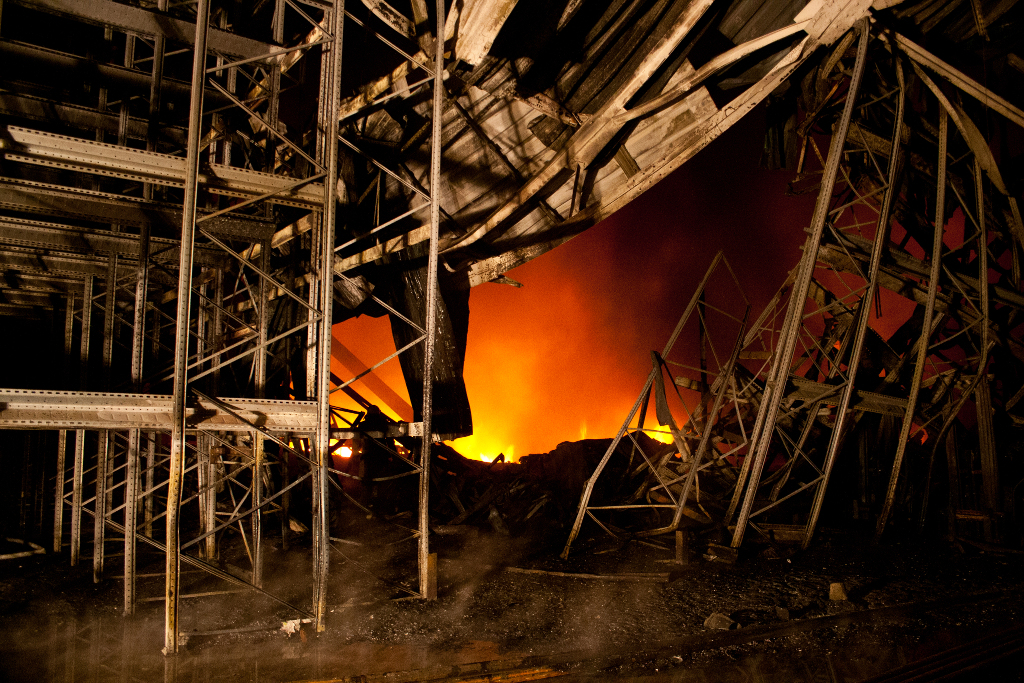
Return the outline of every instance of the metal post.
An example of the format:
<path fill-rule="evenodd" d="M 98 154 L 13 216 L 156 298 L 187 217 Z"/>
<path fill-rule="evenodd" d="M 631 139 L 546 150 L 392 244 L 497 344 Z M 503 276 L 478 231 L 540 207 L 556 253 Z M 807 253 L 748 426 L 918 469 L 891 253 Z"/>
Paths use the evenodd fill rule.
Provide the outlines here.
<path fill-rule="evenodd" d="M 107 512 L 110 508 L 111 498 L 110 483 L 108 479 L 109 465 L 113 455 L 113 433 L 109 430 L 100 431 L 100 444 L 97 463 L 94 513 L 93 580 L 97 584 L 102 576 L 104 565 L 106 520 Z M 108 264 L 105 285 L 105 297 L 102 356 L 102 386 L 106 391 L 110 388 L 114 335 L 114 328 L 116 297 L 116 279 L 118 258 L 116 254 L 111 254 L 108 259 Z M 116 225 L 111 229 L 116 232 Z"/>
<path fill-rule="evenodd" d="M 53 536 L 53 553 L 60 553 L 61 549 L 63 530 L 63 517 L 66 451 L 67 447 L 67 430 L 59 430 L 58 437 L 57 459 L 55 481 L 54 517 Z"/>
<path fill-rule="evenodd" d="M 32 502 L 29 497 L 34 476 L 32 457 L 32 440 L 34 435 L 30 432 L 24 435 L 24 450 L 21 465 L 21 484 L 19 488 L 19 505 L 18 509 L 19 515 L 19 533 L 22 538 L 27 538 L 29 534 L 28 521 L 31 515 Z"/>
<path fill-rule="evenodd" d="M 139 471 L 140 454 L 139 449 L 141 434 L 139 430 L 130 430 L 129 435 L 129 443 L 125 479 L 124 546 L 124 614 L 129 615 L 134 614 L 135 609 L 136 547 Z"/>
<path fill-rule="evenodd" d="M 216 492 L 211 455 L 212 438 L 202 433 L 197 436 L 198 479 L 201 527 L 203 534 L 208 533 L 216 528 Z M 202 555 L 208 562 L 216 559 L 216 534 L 211 534 L 202 540 Z"/>
<path fill-rule="evenodd" d="M 66 458 L 68 430 L 60 430 L 58 434 L 58 447 L 55 486 L 55 495 L 53 548 L 55 553 L 60 553 L 62 544 Z M 66 304 L 63 374 L 66 378 L 69 373 L 73 341 L 74 312 L 75 300 L 74 293 L 68 293 Z"/>
<path fill-rule="evenodd" d="M 136 599 L 136 541 L 138 525 L 138 505 L 142 435 L 140 430 L 131 430 L 129 434 L 128 461 L 126 471 L 125 501 L 124 614 L 134 614 Z M 148 303 L 149 258 L 151 229 L 147 222 L 140 227 L 139 253 L 136 277 L 133 329 L 131 379 L 134 391 L 141 392 L 145 351 L 145 314 Z M 147 129 L 147 151 L 157 151 L 161 103 L 161 93 L 166 40 L 161 32 L 154 37 Z M 151 432 L 147 434 L 147 449 L 144 491 L 150 491 L 155 483 L 154 463 L 155 434 Z M 153 498 L 151 493 L 144 500 L 144 534 L 152 535 Z M 143 185 L 143 197 L 153 199 L 155 186 L 148 183 Z M 157 9 L 166 12 L 167 0 L 158 0 Z M 155 340 L 153 348 L 159 348 Z"/>
<path fill-rule="evenodd" d="M 431 151 L 430 212 L 430 237 L 427 267 L 425 341 L 423 386 L 421 467 L 419 493 L 419 539 L 418 546 L 419 588 L 421 596 L 428 599 L 435 599 L 436 586 L 430 581 L 429 561 L 429 511 L 430 451 L 433 439 L 432 428 L 432 368 L 436 338 L 437 296 L 437 275 L 441 170 L 441 136 L 443 112 L 443 73 L 445 8 L 443 0 L 436 0 L 437 21 L 433 103 Z"/>
<path fill-rule="evenodd" d="M 752 432 L 752 443 L 743 467 L 746 471 L 746 460 L 752 459 L 746 493 L 732 540 L 732 547 L 738 547 L 742 542 L 746 524 L 753 506 L 760 477 L 768 452 L 780 403 L 787 379 L 821 239 L 828 214 L 836 177 L 855 104 L 857 93 L 864 73 L 869 35 L 867 19 L 861 19 L 857 25 L 860 36 L 856 60 L 841 119 L 834 131 L 811 226 L 788 307 L 786 320 L 768 381 L 765 386 L 763 399 Z M 744 482 L 742 470 L 734 498 L 726 516 L 729 520 L 742 491 Z"/>
<path fill-rule="evenodd" d="M 290 490 L 286 490 L 279 501 L 280 509 L 281 533 L 281 548 L 285 551 L 289 550 L 290 500 Z M 290 484 L 289 461 L 290 455 L 286 452 L 280 452 L 281 486 L 286 489 Z"/>
<path fill-rule="evenodd" d="M 263 471 L 265 464 L 265 444 L 262 435 L 257 431 L 253 430 L 251 434 L 253 450 L 252 485 L 252 502 L 254 510 L 251 516 L 252 551 L 252 583 L 258 587 L 262 587 L 263 577 L 263 552 L 262 533 L 263 511 L 261 506 L 263 502 L 264 493 L 263 480 Z"/>
<path fill-rule="evenodd" d="M 160 340 L 162 337 L 162 330 L 163 326 L 161 316 L 155 315 L 151 317 L 153 324 L 150 341 L 151 341 L 151 347 L 150 351 L 153 361 L 157 362 L 161 354 L 161 345 Z"/>
<path fill-rule="evenodd" d="M 81 539 L 81 521 L 83 494 L 83 481 L 85 438 L 85 430 L 79 429 L 76 433 L 73 480 L 71 534 L 71 566 L 77 566 L 80 557 Z M 83 291 L 82 320 L 80 351 L 80 389 L 87 389 L 88 371 L 89 342 L 91 334 L 91 317 L 93 286 L 93 276 L 87 275 L 84 280 Z"/>
<path fill-rule="evenodd" d="M 103 443 L 100 452 L 97 473 L 96 499 L 94 521 L 94 536 L 93 579 L 98 583 L 104 572 L 106 523 L 109 512 L 113 507 L 114 470 L 115 450 L 114 432 L 106 429 L 102 434 Z M 106 282 L 104 321 L 103 371 L 103 388 L 108 392 L 111 387 L 111 375 L 115 329 L 118 255 L 113 253 L 109 255 Z M 118 146 L 127 146 L 128 99 L 122 99 L 119 109 Z M 130 69 L 134 64 L 134 36 L 126 35 L 123 64 Z M 105 35 L 108 42 L 112 42 L 113 32 L 108 28 Z M 112 224 L 110 232 L 120 232 L 120 225 Z"/>
<path fill-rule="evenodd" d="M 217 495 L 218 489 L 216 485 L 218 474 L 210 447 L 214 441 L 207 437 L 206 446 L 200 454 L 200 473 L 205 476 L 206 483 L 211 485 L 209 491 L 205 492 L 207 498 L 206 508 L 203 514 L 204 532 L 217 527 L 216 515 Z M 212 315 L 206 335 L 208 346 L 212 346 L 215 351 L 222 347 L 221 338 L 223 327 L 224 282 L 224 270 L 218 269 L 214 278 L 214 303 Z M 219 391 L 221 356 L 217 355 L 212 361 L 213 367 L 210 382 L 211 395 L 217 395 Z M 212 534 L 204 540 L 205 555 L 208 561 L 214 561 L 217 556 L 217 534 Z M 222 437 L 227 432 L 222 432 Z"/>
<path fill-rule="evenodd" d="M 210 0 L 198 0 L 189 119 L 185 186 L 180 255 L 176 326 L 174 382 L 173 387 L 173 415 L 169 477 L 167 491 L 165 585 L 165 624 L 164 655 L 170 655 L 178 653 L 178 608 L 180 571 L 178 515 L 181 495 L 181 480 L 186 448 L 185 433 L 189 325 L 192 279 L 192 270 L 197 194 L 197 182 L 205 76 L 206 44 L 209 20 Z"/>
<path fill-rule="evenodd" d="M 204 534 L 214 529 L 216 525 L 216 491 L 212 486 L 214 479 L 211 475 L 211 455 L 212 439 L 206 432 L 201 432 L 196 435 L 196 452 L 198 464 L 198 482 L 199 488 L 198 499 L 201 527 Z M 208 351 L 210 308 L 207 299 L 207 284 L 203 283 L 199 289 L 200 301 L 197 313 L 196 336 L 196 357 L 203 358 Z M 215 533 L 203 539 L 203 556 L 208 560 L 214 559 Z M 201 364 L 196 370 L 201 372 L 203 368 Z"/>
<path fill-rule="evenodd" d="M 99 438 L 95 484 L 94 514 L 93 519 L 94 524 L 93 567 L 93 583 L 98 583 L 102 576 L 104 561 L 105 523 L 107 495 L 107 475 L 110 456 L 111 434 L 110 430 L 103 430 L 98 433 Z"/>
<path fill-rule="evenodd" d="M 988 246 L 983 188 L 982 167 L 976 155 L 974 162 L 976 210 L 979 229 L 977 253 L 978 257 L 981 328 L 981 357 L 978 368 L 978 382 L 975 391 L 975 402 L 978 425 L 979 451 L 982 474 L 983 499 L 985 512 L 984 531 L 986 541 L 992 541 L 999 536 L 994 524 L 1001 500 L 999 481 L 999 471 L 992 414 L 991 389 L 988 379 L 989 313 Z"/>
<path fill-rule="evenodd" d="M 224 270 L 217 268 L 213 281 L 214 289 L 214 299 L 213 314 L 211 324 L 212 326 L 208 333 L 208 339 L 212 340 L 213 351 L 219 351 L 222 347 L 224 296 Z M 219 395 L 220 368 L 222 361 L 222 356 L 218 354 L 213 358 L 210 386 L 213 395 Z"/>
<path fill-rule="evenodd" d="M 147 446 L 145 466 L 144 491 L 153 491 L 156 481 L 155 467 L 156 461 L 156 432 L 147 432 Z M 152 536 L 152 522 L 154 515 L 154 498 L 153 494 L 145 495 L 143 507 L 144 516 L 143 533 L 148 536 Z"/>
<path fill-rule="evenodd" d="M 270 91 L 266 115 L 267 121 L 273 127 L 277 128 L 279 117 L 279 100 L 281 85 L 281 64 L 275 62 L 271 67 L 269 72 L 270 84 Z M 272 33 L 274 41 L 279 44 L 284 43 L 285 0 L 275 0 L 275 8 L 272 23 Z M 266 157 L 268 164 L 267 172 L 273 173 L 277 164 L 277 142 L 272 132 L 267 131 L 265 142 L 267 146 L 267 153 Z"/>
<path fill-rule="evenodd" d="M 881 537 L 895 501 L 896 490 L 903 457 L 906 449 L 927 357 L 941 266 L 942 239 L 945 222 L 944 210 L 945 206 L 946 164 L 948 128 L 948 119 L 946 110 L 940 105 L 939 114 L 939 126 L 936 212 L 935 217 L 928 290 L 921 335 L 917 345 L 917 357 L 899 437 L 892 470 L 883 507 L 879 515 L 876 528 L 876 538 Z"/>
<path fill-rule="evenodd" d="M 888 187 L 882 200 L 871 255 L 866 288 L 861 298 L 855 330 L 855 337 L 848 364 L 846 387 L 841 394 L 820 483 L 816 487 L 811 510 L 805 530 L 803 548 L 807 549 L 814 534 L 835 460 L 843 442 L 845 427 L 851 411 L 849 407 L 855 388 L 858 371 L 864 348 L 864 341 L 869 325 L 871 308 L 876 296 L 881 259 L 888 243 L 890 220 L 895 198 L 899 191 L 898 179 L 902 170 L 902 147 L 905 100 L 905 85 L 902 67 L 897 59 L 896 67 L 899 90 L 897 110 L 888 169 Z"/>
<path fill-rule="evenodd" d="M 46 507 L 44 502 L 47 479 L 46 474 L 46 463 L 41 461 L 37 468 L 39 474 L 33 482 L 34 493 L 32 529 L 32 534 L 37 537 L 41 537 L 43 532 Z M 37 440 L 38 446 L 42 447 L 46 441 L 43 435 L 38 435 Z"/>
<path fill-rule="evenodd" d="M 158 32 L 155 36 L 153 62 L 151 66 L 151 76 L 149 100 L 149 108 L 147 128 L 147 151 L 156 151 L 159 131 L 159 122 L 161 110 L 161 95 L 165 50 L 165 38 L 163 34 Z M 147 183 L 144 187 L 144 195 L 148 200 L 153 198 L 154 185 Z M 167 0 L 158 0 L 157 9 L 162 12 L 167 10 Z"/>
<path fill-rule="evenodd" d="M 253 547 L 253 584 L 262 588 L 263 564 L 262 523 L 263 519 L 263 473 L 265 462 L 265 442 L 261 433 L 254 429 L 251 433 L 253 452 L 252 499 L 254 510 L 251 519 L 251 527 Z M 267 345 L 269 318 L 269 288 L 266 279 L 261 277 L 258 292 L 259 300 L 257 309 L 259 317 L 258 328 L 257 349 L 254 356 L 255 370 L 255 393 L 257 398 L 266 398 L 265 386 L 267 367 Z M 268 273 L 270 266 L 270 240 L 263 242 L 260 254 L 260 269 Z"/>
<path fill-rule="evenodd" d="M 316 393 L 318 416 L 315 438 L 314 519 L 313 537 L 314 543 L 314 588 L 313 605 L 315 630 L 320 633 L 325 629 L 326 595 L 326 582 L 329 563 L 327 476 L 326 469 L 329 457 L 331 328 L 332 318 L 336 187 L 338 179 L 338 108 L 340 99 L 344 0 L 336 0 L 330 23 L 334 40 L 329 49 L 325 45 L 323 62 L 326 67 L 324 85 L 321 91 L 321 124 L 325 135 L 322 159 L 327 172 L 324 184 L 324 202 L 317 268 L 319 275 L 319 299 L 317 309 L 321 317 L 317 326 L 316 369 Z"/>
<path fill-rule="evenodd" d="M 134 429 L 129 431 L 129 440 L 126 473 L 125 498 L 124 579 L 124 614 L 133 614 L 135 610 L 135 583 L 137 519 L 141 452 L 141 430 Z M 149 252 L 150 246 L 150 229 L 148 224 L 144 224 L 140 231 L 138 266 L 136 270 L 131 367 L 132 386 L 135 392 L 141 392 L 143 365 L 145 349 L 145 314 L 147 303 Z"/>
<path fill-rule="evenodd" d="M 263 553 L 262 532 L 263 512 L 262 505 L 264 492 L 263 477 L 265 462 L 265 440 L 260 432 L 253 430 L 251 434 L 253 450 L 252 501 L 254 509 L 251 520 L 253 562 L 252 579 L 254 586 L 263 587 Z M 266 278 L 261 277 L 259 287 L 257 349 L 254 358 L 255 389 L 257 398 L 266 398 L 265 387 L 267 367 L 267 346 L 269 318 L 269 288 Z M 278 123 L 281 68 L 276 62 L 270 69 L 270 92 L 267 114 L 267 120 L 270 125 L 276 127 Z M 284 22 L 285 0 L 276 0 L 272 26 L 274 40 L 280 44 L 284 39 Z M 274 173 L 277 157 L 276 152 L 270 153 L 276 146 L 273 134 L 269 130 L 264 142 L 267 146 L 268 172 Z M 268 239 L 261 245 L 260 267 L 263 272 L 269 272 L 271 244 Z"/>
<path fill-rule="evenodd" d="M 232 159 L 232 143 L 230 138 L 226 138 L 221 141 L 220 147 L 222 151 L 222 164 L 230 167 Z M 237 93 L 237 79 L 238 67 L 232 67 L 227 70 L 227 79 L 226 86 L 228 91 L 232 93 Z M 227 13 L 221 13 L 221 29 L 228 29 L 227 23 L 228 19 Z M 283 44 L 283 27 L 281 37 L 278 42 Z M 222 72 L 218 72 L 217 75 L 219 78 Z"/>

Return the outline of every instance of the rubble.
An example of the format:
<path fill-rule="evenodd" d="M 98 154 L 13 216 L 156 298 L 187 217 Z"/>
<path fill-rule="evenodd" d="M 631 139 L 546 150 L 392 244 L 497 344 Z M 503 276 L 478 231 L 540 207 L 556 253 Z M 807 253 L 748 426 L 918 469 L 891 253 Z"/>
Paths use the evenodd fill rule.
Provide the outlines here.
<path fill-rule="evenodd" d="M 849 600 L 845 585 L 841 582 L 831 582 L 829 588 L 829 600 L 836 602 L 843 602 Z"/>
<path fill-rule="evenodd" d="M 710 561 L 724 562 L 732 564 L 738 560 L 739 552 L 737 549 L 715 543 L 709 543 L 707 552 L 704 557 Z"/>
<path fill-rule="evenodd" d="M 728 630 L 741 627 L 740 625 L 725 614 L 716 612 L 711 614 L 704 622 L 704 627 L 709 629 L 722 630 Z"/>
<path fill-rule="evenodd" d="M 545 532 L 550 528 L 569 524 L 586 481 L 586 473 L 592 471 L 612 440 L 608 439 L 588 439 L 583 441 L 561 443 L 551 452 L 525 456 L 518 462 L 487 463 L 466 458 L 453 449 L 442 444 L 435 445 L 432 480 L 438 493 L 432 497 L 432 514 L 436 522 L 432 527 L 437 535 L 453 535 L 458 525 L 486 526 L 503 535 L 518 535 L 534 530 Z M 610 481 L 595 493 L 597 499 L 611 505 L 626 500 L 645 479 L 644 473 L 629 472 L 623 468 L 617 481 Z M 674 453 L 675 448 L 640 434 L 638 441 L 644 449 L 660 458 Z M 625 457 L 629 456 L 630 448 L 621 443 L 619 449 Z"/>

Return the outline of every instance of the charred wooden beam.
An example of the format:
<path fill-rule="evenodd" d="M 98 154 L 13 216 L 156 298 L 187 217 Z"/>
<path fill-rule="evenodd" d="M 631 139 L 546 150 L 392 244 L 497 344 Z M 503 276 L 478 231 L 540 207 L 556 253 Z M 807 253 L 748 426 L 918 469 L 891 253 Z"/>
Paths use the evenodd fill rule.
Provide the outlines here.
<path fill-rule="evenodd" d="M 463 375 L 468 328 L 469 288 L 443 269 L 439 269 L 439 296 L 437 300 L 437 339 L 433 364 L 433 432 L 439 435 L 438 441 L 472 434 L 472 418 Z M 396 348 L 412 347 L 399 356 L 416 423 L 422 420 L 419 407 L 423 404 L 423 381 L 424 353 L 423 344 L 412 344 L 421 337 L 427 319 L 423 304 L 426 299 L 426 267 L 421 260 L 413 260 L 404 255 L 389 266 L 389 292 L 380 292 L 383 299 L 419 328 L 414 327 L 394 314 L 390 316 Z"/>

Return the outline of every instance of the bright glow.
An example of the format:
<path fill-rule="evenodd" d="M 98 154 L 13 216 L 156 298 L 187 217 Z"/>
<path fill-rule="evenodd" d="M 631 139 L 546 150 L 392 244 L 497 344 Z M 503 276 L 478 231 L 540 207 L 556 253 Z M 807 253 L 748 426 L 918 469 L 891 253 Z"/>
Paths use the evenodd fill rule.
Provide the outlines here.
<path fill-rule="evenodd" d="M 674 443 L 673 437 L 670 431 L 666 428 L 664 429 L 646 429 L 645 432 L 649 437 L 662 443 L 669 444 Z"/>
<path fill-rule="evenodd" d="M 447 443 L 466 458 L 480 460 L 484 462 L 493 462 L 498 455 L 503 453 L 505 457 L 505 462 L 516 462 L 514 444 L 504 444 L 495 438 L 480 434 L 475 434 L 455 440 Z"/>
<path fill-rule="evenodd" d="M 340 457 L 345 458 L 350 458 L 353 452 L 351 448 L 347 446 L 343 446 L 339 452 Z"/>
<path fill-rule="evenodd" d="M 373 318 L 366 316 L 359 316 L 332 326 L 332 333 L 337 342 L 342 342 L 348 354 L 343 359 L 332 354 L 331 369 L 336 375 L 347 379 L 361 372 L 395 350 L 387 317 Z M 354 390 L 371 402 L 377 405 L 387 417 L 399 421 L 411 421 L 412 415 L 399 362 L 394 359 L 351 385 Z M 336 391 L 330 397 L 330 405 L 360 412 L 365 410 L 344 392 Z M 355 413 L 343 413 L 347 419 L 354 419 Z M 337 427 L 347 426 L 338 420 Z"/>
<path fill-rule="evenodd" d="M 580 440 L 586 439 L 587 435 L 587 424 L 585 420 L 581 423 L 580 430 Z"/>

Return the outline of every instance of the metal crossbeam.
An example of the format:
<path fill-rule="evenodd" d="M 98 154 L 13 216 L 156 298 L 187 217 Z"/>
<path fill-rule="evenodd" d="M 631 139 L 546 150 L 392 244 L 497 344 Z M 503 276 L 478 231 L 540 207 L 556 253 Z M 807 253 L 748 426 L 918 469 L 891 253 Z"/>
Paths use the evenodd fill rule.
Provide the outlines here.
<path fill-rule="evenodd" d="M 113 28 L 126 32 L 146 36 L 162 36 L 169 40 L 194 45 L 197 41 L 196 23 L 176 18 L 164 12 L 135 7 L 110 0 L 12 0 L 18 4 L 45 12 L 68 16 L 78 20 Z M 216 53 L 245 57 L 260 57 L 273 49 L 274 45 L 211 27 L 208 34 L 209 48 Z"/>
<path fill-rule="evenodd" d="M 185 187 L 187 180 L 187 162 L 182 157 L 38 131 L 16 126 L 6 126 L 6 137 L 0 143 L 0 149 L 7 160 L 174 187 Z M 269 199 L 275 203 L 306 208 L 315 208 L 321 205 L 324 189 L 321 183 L 308 183 L 296 189 L 292 188 L 297 179 L 218 164 L 211 164 L 195 179 L 209 192 L 227 196 L 245 198 L 273 194 Z"/>
<path fill-rule="evenodd" d="M 0 389 L 0 428 L 39 429 L 137 429 L 169 430 L 172 424 L 172 397 L 167 395 L 10 389 Z M 200 399 L 185 407 L 186 429 L 222 431 L 249 431 L 253 422 L 271 432 L 311 432 L 316 427 L 315 402 L 240 398 L 219 399 L 238 413 L 239 417 L 211 402 Z"/>

